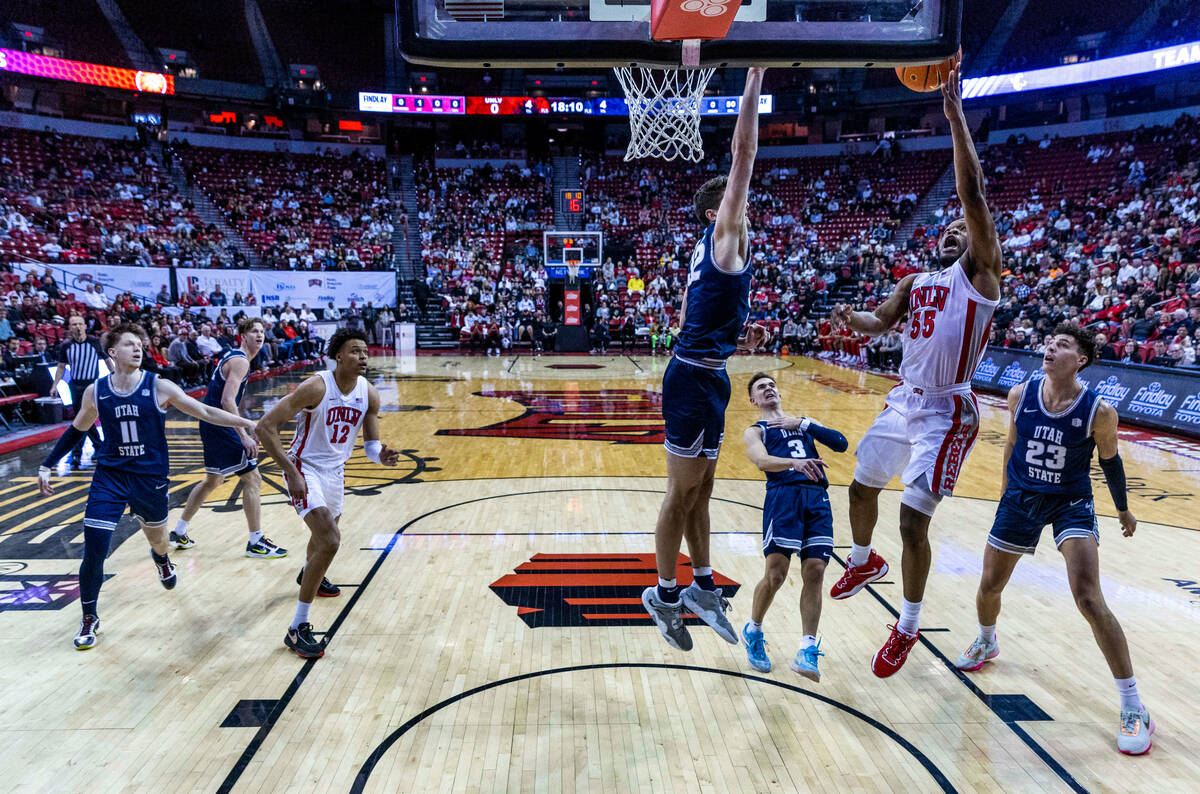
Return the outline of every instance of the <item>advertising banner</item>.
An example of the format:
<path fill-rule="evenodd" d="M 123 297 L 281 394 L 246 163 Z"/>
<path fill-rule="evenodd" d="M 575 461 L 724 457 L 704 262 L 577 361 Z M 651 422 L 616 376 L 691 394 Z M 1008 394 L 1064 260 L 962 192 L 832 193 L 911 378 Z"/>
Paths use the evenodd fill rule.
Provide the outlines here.
<path fill-rule="evenodd" d="M 129 69 L 64 59 L 16 50 L 0 48 L 0 71 L 8 71 L 40 77 L 146 93 L 175 94 L 174 76 L 170 74 Z"/>
<path fill-rule="evenodd" d="M 341 272 L 319 271 L 304 272 L 282 271 L 250 271 L 251 288 L 260 305 L 275 307 L 289 302 L 294 308 L 306 303 L 310 309 L 326 308 L 331 301 L 340 309 L 345 309 L 352 300 L 360 307 L 371 301 L 375 306 L 396 305 L 396 285 L 395 274 L 389 271 L 371 272 Z"/>
<path fill-rule="evenodd" d="M 81 301 L 88 285 L 103 284 L 103 294 L 111 301 L 118 293 L 129 292 L 138 298 L 153 303 L 163 284 L 170 284 L 170 271 L 166 268 L 154 268 L 92 264 L 65 264 L 12 262 L 12 272 L 19 274 L 23 280 L 30 271 L 40 276 L 48 267 L 58 283 L 62 293 L 75 293 L 77 299 Z"/>
<path fill-rule="evenodd" d="M 1079 378 L 1116 408 L 1121 419 L 1152 427 L 1200 437 L 1200 369 L 1176 369 L 1097 362 L 1082 371 Z M 1006 393 L 1012 386 L 1023 382 L 1040 370 L 1042 354 L 1004 348 L 988 348 L 973 378 L 973 386 L 980 390 Z"/>
<path fill-rule="evenodd" d="M 580 294 L 579 290 L 565 290 L 565 315 L 564 319 L 566 325 L 580 325 L 581 320 Z"/>
<path fill-rule="evenodd" d="M 186 293 L 193 286 L 206 295 L 212 293 L 218 284 L 230 303 L 238 292 L 244 296 L 252 290 L 249 270 L 237 270 L 190 268 L 175 268 L 178 289 L 180 294 Z"/>
<path fill-rule="evenodd" d="M 1020 72 L 969 78 L 962 81 L 962 95 L 964 100 L 1001 94 L 1045 89 L 1154 72 L 1200 63 L 1200 40 L 1120 56 Z"/>

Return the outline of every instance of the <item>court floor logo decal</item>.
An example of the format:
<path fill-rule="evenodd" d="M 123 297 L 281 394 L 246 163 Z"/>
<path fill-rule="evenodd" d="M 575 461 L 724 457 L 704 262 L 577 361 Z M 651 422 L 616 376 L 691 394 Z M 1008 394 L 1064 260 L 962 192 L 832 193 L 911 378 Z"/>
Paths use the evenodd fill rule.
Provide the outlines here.
<path fill-rule="evenodd" d="M 482 391 L 475 395 L 514 401 L 527 409 L 519 416 L 480 428 L 461 428 L 437 430 L 436 435 L 459 436 L 605 441 L 618 444 L 661 444 L 665 437 L 661 408 L 661 395 L 653 391 L 633 389 L 609 389 L 596 391 L 558 390 Z"/>
<path fill-rule="evenodd" d="M 642 604 L 641 595 L 645 588 L 658 582 L 654 553 L 574 554 L 538 554 L 515 568 L 514 573 L 503 576 L 489 586 L 507 605 L 516 607 L 518 616 L 531 628 L 554 627 L 653 625 Z M 691 562 L 687 556 L 679 554 L 676 577 L 679 584 L 685 587 L 692 583 Z M 714 580 L 726 598 L 732 598 L 740 588 L 740 584 L 714 570 Z M 690 613 L 685 613 L 685 624 L 702 625 L 701 621 Z"/>

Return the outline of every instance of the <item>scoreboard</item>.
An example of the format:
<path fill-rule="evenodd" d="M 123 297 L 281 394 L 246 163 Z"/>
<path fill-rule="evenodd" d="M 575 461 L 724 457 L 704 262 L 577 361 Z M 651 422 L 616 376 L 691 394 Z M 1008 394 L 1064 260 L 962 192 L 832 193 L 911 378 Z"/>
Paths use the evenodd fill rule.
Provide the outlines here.
<path fill-rule="evenodd" d="M 580 217 L 585 214 L 584 195 L 583 191 L 579 189 L 565 189 L 560 191 L 560 207 L 562 212 L 569 217 Z"/>

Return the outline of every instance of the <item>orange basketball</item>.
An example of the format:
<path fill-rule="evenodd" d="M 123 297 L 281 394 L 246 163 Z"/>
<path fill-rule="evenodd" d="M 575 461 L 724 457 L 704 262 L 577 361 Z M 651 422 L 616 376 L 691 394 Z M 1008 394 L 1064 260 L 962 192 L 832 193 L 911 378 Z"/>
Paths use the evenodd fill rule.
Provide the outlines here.
<path fill-rule="evenodd" d="M 961 47 L 957 53 L 939 64 L 920 66 L 896 67 L 895 71 L 901 82 L 905 87 L 918 92 L 931 92 L 940 89 L 945 83 L 949 76 L 951 70 L 960 63 L 962 54 Z"/>

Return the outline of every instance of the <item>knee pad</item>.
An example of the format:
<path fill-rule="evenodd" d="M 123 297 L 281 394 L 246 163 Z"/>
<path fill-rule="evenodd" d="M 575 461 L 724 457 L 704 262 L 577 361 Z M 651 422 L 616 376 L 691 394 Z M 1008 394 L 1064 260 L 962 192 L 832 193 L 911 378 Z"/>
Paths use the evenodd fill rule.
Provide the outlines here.
<path fill-rule="evenodd" d="M 937 506 L 943 498 L 940 494 L 934 494 L 929 486 L 927 476 L 923 475 L 915 481 L 905 486 L 900 503 L 928 516 L 932 516 Z"/>

